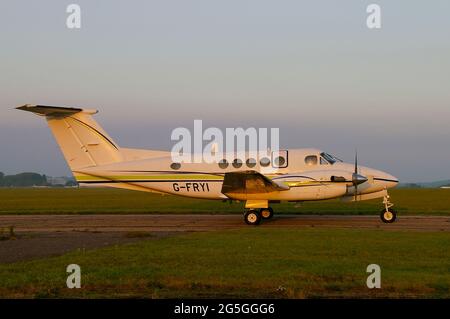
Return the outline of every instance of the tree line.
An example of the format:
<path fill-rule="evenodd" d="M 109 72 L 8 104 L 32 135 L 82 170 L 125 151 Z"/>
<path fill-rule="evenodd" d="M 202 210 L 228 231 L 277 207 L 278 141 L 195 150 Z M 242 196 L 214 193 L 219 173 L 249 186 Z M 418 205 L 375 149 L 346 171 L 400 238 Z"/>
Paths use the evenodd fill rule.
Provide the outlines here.
<path fill-rule="evenodd" d="M 44 186 L 56 186 L 49 183 L 45 174 L 42 175 L 37 173 L 28 172 L 12 175 L 6 175 L 2 172 L 0 172 L 0 187 L 21 187 Z M 73 186 L 77 184 L 74 182 L 70 181 L 63 185 L 59 186 Z"/>

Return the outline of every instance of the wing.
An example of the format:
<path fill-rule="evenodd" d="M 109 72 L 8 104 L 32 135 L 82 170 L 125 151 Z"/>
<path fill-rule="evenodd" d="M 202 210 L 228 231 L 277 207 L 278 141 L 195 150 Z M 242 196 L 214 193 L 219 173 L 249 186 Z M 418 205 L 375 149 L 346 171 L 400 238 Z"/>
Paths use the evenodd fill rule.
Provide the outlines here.
<path fill-rule="evenodd" d="M 268 193 L 272 192 L 289 190 L 289 187 L 285 185 L 271 180 L 265 176 L 255 171 L 250 170 L 246 171 L 225 173 L 224 180 L 222 187 L 222 193 L 233 199 L 233 194 L 251 194 Z"/>

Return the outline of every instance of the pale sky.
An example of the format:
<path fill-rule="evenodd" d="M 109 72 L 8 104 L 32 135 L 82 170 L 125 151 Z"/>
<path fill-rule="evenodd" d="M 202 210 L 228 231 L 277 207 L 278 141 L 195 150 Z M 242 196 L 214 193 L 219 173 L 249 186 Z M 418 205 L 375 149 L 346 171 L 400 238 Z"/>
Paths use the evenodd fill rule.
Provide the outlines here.
<path fill-rule="evenodd" d="M 8 174 L 29 171 L 55 175 L 70 175 L 69 170 L 43 119 L 12 109 L 25 103 L 97 108 L 101 111 L 95 118 L 121 146 L 170 150 L 174 143 L 170 139 L 171 130 L 180 126 L 192 128 L 194 119 L 202 119 L 206 127 L 280 127 L 281 146 L 288 148 L 314 147 L 320 148 L 351 162 L 357 147 L 361 164 L 388 171 L 404 182 L 450 179 L 450 2 L 446 0 L 422 1 L 350 1 L 178 0 L 141 1 L 83 0 L 0 1 L 0 170 Z M 382 29 L 370 31 L 366 26 L 366 6 L 374 2 L 381 6 Z M 79 31 L 66 28 L 66 6 L 74 2 L 81 6 L 82 27 Z"/>

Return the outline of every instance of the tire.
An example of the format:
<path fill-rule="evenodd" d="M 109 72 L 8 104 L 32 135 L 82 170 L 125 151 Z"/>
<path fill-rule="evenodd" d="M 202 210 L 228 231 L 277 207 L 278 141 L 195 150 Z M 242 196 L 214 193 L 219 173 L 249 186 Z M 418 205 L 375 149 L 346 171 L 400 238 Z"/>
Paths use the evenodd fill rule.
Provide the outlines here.
<path fill-rule="evenodd" d="M 395 222 L 397 215 L 397 213 L 392 209 L 388 209 L 387 212 L 384 208 L 381 212 L 380 216 L 381 220 L 385 223 L 391 223 Z"/>
<path fill-rule="evenodd" d="M 261 216 L 258 211 L 254 210 L 250 210 L 245 213 L 244 218 L 245 222 L 249 225 L 259 225 L 261 221 Z"/>
<path fill-rule="evenodd" d="M 272 208 L 270 207 L 268 208 L 264 208 L 260 210 L 260 214 L 262 218 L 263 219 L 268 220 L 266 219 L 270 219 L 272 218 L 274 213 Z"/>

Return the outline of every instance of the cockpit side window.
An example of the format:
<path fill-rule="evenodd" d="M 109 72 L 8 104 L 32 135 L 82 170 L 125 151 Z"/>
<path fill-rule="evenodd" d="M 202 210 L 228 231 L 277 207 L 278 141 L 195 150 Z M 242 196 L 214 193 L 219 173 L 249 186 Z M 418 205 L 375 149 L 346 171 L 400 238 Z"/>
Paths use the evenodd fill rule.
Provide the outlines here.
<path fill-rule="evenodd" d="M 330 164 L 333 164 L 337 162 L 341 162 L 343 161 L 334 156 L 324 152 L 323 152 L 319 155 L 322 157 Z M 322 158 L 321 160 L 321 165 L 322 163 Z"/>
<path fill-rule="evenodd" d="M 316 165 L 318 163 L 318 159 L 316 155 L 309 155 L 305 157 L 305 163 L 308 165 Z"/>
<path fill-rule="evenodd" d="M 320 164 L 323 165 L 328 165 L 329 163 L 325 158 L 321 156 L 320 159 Z"/>

